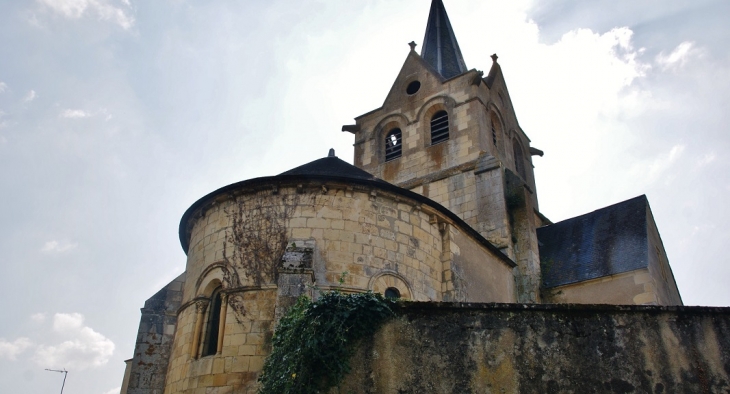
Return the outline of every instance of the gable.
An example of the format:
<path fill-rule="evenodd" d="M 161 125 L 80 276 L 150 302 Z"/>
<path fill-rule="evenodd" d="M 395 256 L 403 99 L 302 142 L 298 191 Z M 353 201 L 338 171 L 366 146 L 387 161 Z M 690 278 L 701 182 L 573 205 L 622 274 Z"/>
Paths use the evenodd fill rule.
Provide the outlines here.
<path fill-rule="evenodd" d="M 430 91 L 441 90 L 444 80 L 433 67 L 432 67 L 418 55 L 415 51 L 410 51 L 383 104 L 383 108 L 388 107 L 393 103 L 397 104 L 404 99 L 423 95 L 423 92 Z M 414 81 L 418 81 L 420 84 L 419 90 L 408 95 L 407 91 L 408 85 Z"/>

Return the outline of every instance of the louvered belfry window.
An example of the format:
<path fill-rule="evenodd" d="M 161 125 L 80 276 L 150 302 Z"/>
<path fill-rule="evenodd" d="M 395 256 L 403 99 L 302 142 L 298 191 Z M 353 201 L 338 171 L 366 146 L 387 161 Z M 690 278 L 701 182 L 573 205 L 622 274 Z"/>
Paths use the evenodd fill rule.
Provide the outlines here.
<path fill-rule="evenodd" d="M 449 123 L 448 116 L 447 112 L 442 110 L 433 115 L 430 125 L 431 127 L 431 145 L 434 145 L 449 139 Z"/>
<path fill-rule="evenodd" d="M 386 136 L 385 141 L 385 161 L 389 161 L 401 157 L 402 151 L 402 133 L 399 128 L 395 128 L 389 132 Z"/>

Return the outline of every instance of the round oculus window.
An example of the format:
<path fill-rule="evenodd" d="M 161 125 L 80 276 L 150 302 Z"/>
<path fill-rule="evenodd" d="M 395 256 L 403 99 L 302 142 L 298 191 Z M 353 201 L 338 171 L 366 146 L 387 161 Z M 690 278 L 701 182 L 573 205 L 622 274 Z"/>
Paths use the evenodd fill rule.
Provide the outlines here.
<path fill-rule="evenodd" d="M 406 93 L 409 95 L 412 95 L 418 92 L 421 86 L 420 82 L 416 80 L 409 83 L 406 89 Z"/>

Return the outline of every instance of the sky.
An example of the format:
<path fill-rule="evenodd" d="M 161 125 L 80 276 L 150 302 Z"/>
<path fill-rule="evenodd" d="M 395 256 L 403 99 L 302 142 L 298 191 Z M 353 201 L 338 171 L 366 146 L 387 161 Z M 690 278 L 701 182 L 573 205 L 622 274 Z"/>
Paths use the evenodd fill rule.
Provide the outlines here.
<path fill-rule="evenodd" d="M 176 234 L 182 213 L 201 196 L 228 184 L 253 177 L 273 175 L 326 155 L 330 147 L 345 161 L 353 162 L 353 135 L 339 131 L 342 125 L 381 105 L 408 53 L 410 41 L 422 42 L 429 6 L 429 0 L 297 1 L 183 0 L 0 0 L 0 312 L 0 391 L 10 393 L 44 393 L 58 391 L 64 375 L 44 368 L 70 370 L 64 393 L 118 394 L 126 359 L 131 358 L 143 302 L 184 270 L 186 258 Z M 730 241 L 730 213 L 725 196 L 730 193 L 730 45 L 730 2 L 719 0 L 658 1 L 654 0 L 528 1 L 444 0 L 467 66 L 488 72 L 492 54 L 497 52 L 520 125 L 545 157 L 533 157 L 541 213 L 556 222 L 643 194 L 648 198 L 685 305 L 730 305 L 730 266 L 723 246 Z"/>

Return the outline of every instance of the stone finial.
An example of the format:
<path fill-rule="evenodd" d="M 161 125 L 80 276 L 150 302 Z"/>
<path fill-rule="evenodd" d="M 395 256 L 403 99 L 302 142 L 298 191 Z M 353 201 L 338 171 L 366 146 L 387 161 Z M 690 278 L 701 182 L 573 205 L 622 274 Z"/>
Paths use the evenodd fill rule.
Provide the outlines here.
<path fill-rule="evenodd" d="M 335 154 L 335 150 L 332 148 L 330 148 L 328 155 L 328 157 L 336 157 Z"/>
<path fill-rule="evenodd" d="M 415 51 L 415 49 L 417 45 L 414 41 L 411 41 L 412 42 L 408 43 L 409 47 L 410 45 L 411 51 Z"/>
<path fill-rule="evenodd" d="M 496 63 L 498 58 L 497 54 L 496 53 L 490 56 L 493 61 L 494 62 Z"/>

